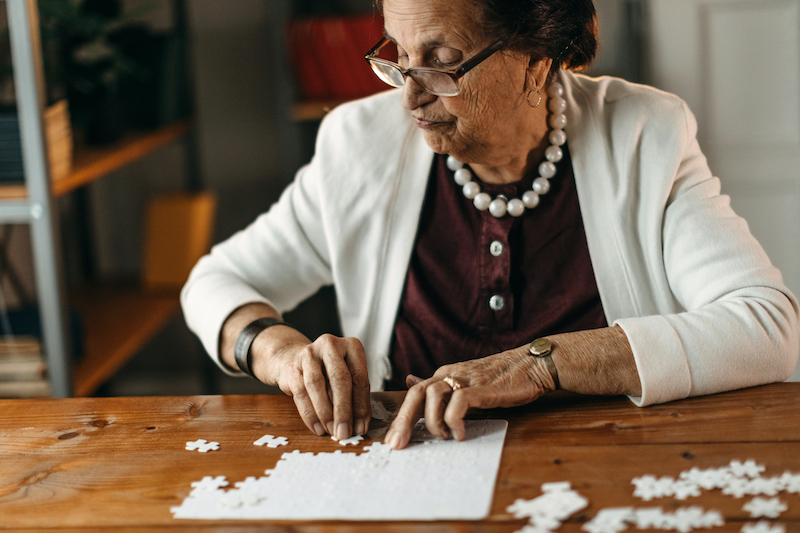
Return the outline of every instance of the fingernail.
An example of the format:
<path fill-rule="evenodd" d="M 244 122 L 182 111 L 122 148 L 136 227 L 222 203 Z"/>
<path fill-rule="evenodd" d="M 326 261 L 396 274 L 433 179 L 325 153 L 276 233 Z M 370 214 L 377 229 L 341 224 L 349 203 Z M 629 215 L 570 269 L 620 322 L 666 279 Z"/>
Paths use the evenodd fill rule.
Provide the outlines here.
<path fill-rule="evenodd" d="M 335 435 L 334 426 L 333 422 L 329 422 L 327 425 L 327 432 L 332 436 L 334 436 Z"/>
<path fill-rule="evenodd" d="M 345 423 L 340 423 L 338 427 L 337 436 L 336 434 L 338 440 L 343 440 L 348 438 L 352 436 L 350 430 L 349 424 Z"/>
<path fill-rule="evenodd" d="M 325 429 L 321 423 L 319 422 L 318 422 L 314 424 L 314 430 L 317 434 L 318 436 L 322 436 L 326 433 Z"/>
<path fill-rule="evenodd" d="M 395 449 L 399 449 L 400 443 L 400 437 L 399 433 L 393 433 L 390 438 L 389 440 L 389 444 L 390 448 Z"/>
<path fill-rule="evenodd" d="M 357 435 L 362 435 L 365 433 L 364 422 L 361 420 L 357 420 L 355 424 L 354 434 Z"/>

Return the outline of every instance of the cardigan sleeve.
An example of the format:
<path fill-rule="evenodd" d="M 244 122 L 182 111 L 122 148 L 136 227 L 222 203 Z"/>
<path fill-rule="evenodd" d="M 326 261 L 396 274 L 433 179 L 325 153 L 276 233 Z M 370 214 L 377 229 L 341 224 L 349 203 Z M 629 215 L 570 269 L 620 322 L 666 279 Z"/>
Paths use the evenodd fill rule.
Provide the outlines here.
<path fill-rule="evenodd" d="M 696 395 L 701 395 L 786 380 L 793 372 L 800 349 L 798 302 L 749 230 L 747 223 L 731 209 L 729 197 L 721 193 L 720 180 L 712 175 L 696 139 L 696 121 L 685 104 L 681 103 L 684 124 L 680 155 L 672 173 L 671 186 L 662 201 L 654 196 L 651 203 L 645 198 L 643 208 L 653 208 L 661 201 L 664 206 L 660 222 L 660 241 L 651 242 L 652 247 L 660 245 L 665 276 L 677 311 L 616 320 L 628 336 L 641 379 L 642 397 L 631 399 L 638 405 L 648 405 Z"/>
<path fill-rule="evenodd" d="M 219 355 L 219 340 L 223 324 L 234 310 L 248 303 L 267 303 L 281 312 L 290 310 L 323 286 L 332 283 L 324 228 L 320 225 L 318 176 L 320 172 L 313 161 L 310 165 L 300 170 L 295 179 L 282 194 L 278 202 L 246 228 L 214 247 L 194 268 L 181 293 L 182 308 L 188 326 L 200 339 L 207 352 L 224 371 L 233 375 L 242 374 L 222 364 Z"/>

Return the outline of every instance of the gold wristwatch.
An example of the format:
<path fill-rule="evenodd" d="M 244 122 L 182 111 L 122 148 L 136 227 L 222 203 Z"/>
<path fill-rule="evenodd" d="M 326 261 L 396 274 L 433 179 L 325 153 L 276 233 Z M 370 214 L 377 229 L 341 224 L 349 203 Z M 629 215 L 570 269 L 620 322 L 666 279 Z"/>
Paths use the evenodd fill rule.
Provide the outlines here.
<path fill-rule="evenodd" d="M 535 339 L 530 345 L 529 351 L 532 356 L 542 359 L 551 375 L 556 390 L 560 388 L 560 384 L 557 369 L 551 355 L 553 347 L 552 341 L 545 337 Z"/>

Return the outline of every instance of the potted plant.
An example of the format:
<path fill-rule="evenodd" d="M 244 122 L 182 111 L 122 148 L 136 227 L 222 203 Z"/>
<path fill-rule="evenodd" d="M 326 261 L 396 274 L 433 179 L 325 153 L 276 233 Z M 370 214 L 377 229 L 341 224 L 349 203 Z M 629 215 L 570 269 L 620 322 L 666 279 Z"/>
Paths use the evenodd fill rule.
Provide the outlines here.
<path fill-rule="evenodd" d="M 100 144 L 112 142 L 121 137 L 124 127 L 124 115 L 120 98 L 122 86 L 128 80 L 142 80 L 148 78 L 149 72 L 130 56 L 120 43 L 120 35 L 139 25 L 137 21 L 142 15 L 153 8 L 155 4 L 147 4 L 134 11 L 123 13 L 119 0 L 39 0 L 42 42 L 49 99 L 68 98 L 74 124 L 83 131 L 87 144 Z"/>

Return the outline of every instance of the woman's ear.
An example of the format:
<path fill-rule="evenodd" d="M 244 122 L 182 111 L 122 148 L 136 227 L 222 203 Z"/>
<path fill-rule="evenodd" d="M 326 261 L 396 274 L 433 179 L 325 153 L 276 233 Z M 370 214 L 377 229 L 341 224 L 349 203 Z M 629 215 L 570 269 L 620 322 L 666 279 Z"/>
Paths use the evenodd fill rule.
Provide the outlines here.
<path fill-rule="evenodd" d="M 547 81 L 548 76 L 553 60 L 549 58 L 537 60 L 530 58 L 527 72 L 526 89 L 538 88 L 543 89 Z"/>

